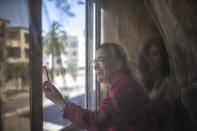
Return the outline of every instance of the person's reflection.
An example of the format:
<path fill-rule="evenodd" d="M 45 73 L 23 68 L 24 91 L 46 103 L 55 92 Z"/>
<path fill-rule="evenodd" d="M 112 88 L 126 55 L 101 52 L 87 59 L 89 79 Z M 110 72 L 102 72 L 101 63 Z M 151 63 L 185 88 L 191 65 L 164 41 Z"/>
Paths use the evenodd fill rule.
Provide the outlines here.
<path fill-rule="evenodd" d="M 165 131 L 172 131 L 189 130 L 191 126 L 190 124 L 190 120 L 189 116 L 182 103 L 181 103 L 179 91 L 181 89 L 178 89 L 170 78 L 170 67 L 167 50 L 166 50 L 164 42 L 161 38 L 150 40 L 145 46 L 140 56 L 139 65 L 139 66 L 144 84 L 144 85 L 148 92 L 154 108 L 154 110 L 158 119 L 160 125 L 162 130 Z"/>
<path fill-rule="evenodd" d="M 162 82 L 168 76 L 170 72 L 170 68 L 168 59 L 168 55 L 163 42 L 161 39 L 153 39 L 155 40 L 150 40 L 144 47 L 142 52 L 140 56 L 139 65 L 142 76 L 143 81 L 145 85 L 145 86 L 149 93 L 153 92 L 152 89 L 157 86 L 158 87 Z"/>

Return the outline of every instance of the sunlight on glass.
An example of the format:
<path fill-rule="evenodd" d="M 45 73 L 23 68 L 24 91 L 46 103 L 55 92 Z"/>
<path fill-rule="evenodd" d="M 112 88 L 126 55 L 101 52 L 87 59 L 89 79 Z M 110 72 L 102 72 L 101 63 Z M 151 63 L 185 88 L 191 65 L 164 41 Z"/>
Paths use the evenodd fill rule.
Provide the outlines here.
<path fill-rule="evenodd" d="M 30 88 L 29 83 L 30 85 L 29 62 L 29 27 L 28 22 L 29 24 L 28 0 L 14 0 L 16 1 L 8 0 L 1 0 L 0 3 L 0 131 L 26 131 L 30 130 L 30 101 L 29 96 L 30 92 Z"/>

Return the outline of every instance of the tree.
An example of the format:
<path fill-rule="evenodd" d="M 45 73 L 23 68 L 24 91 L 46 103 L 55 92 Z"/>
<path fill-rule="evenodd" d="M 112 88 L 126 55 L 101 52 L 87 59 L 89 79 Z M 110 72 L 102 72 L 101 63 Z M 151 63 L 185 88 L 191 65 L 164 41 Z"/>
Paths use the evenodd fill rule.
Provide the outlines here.
<path fill-rule="evenodd" d="M 60 65 L 60 71 L 63 79 L 64 85 L 66 82 L 64 77 L 66 72 L 63 66 L 61 55 L 65 53 L 65 46 L 67 45 L 66 38 L 67 40 L 66 33 L 66 32 L 62 30 L 61 29 L 62 26 L 56 21 L 53 21 L 52 25 L 50 30 L 43 39 L 44 47 L 44 53 L 46 53 L 46 55 L 52 55 L 52 63 L 51 76 L 51 80 L 54 81 L 54 75 L 55 67 L 54 69 L 55 63 L 55 57 L 57 58 L 57 62 L 56 63 Z"/>
<path fill-rule="evenodd" d="M 83 0 L 50 0 L 48 1 L 53 1 L 55 3 L 56 7 L 60 9 L 63 13 L 65 15 L 66 15 L 70 17 L 74 17 L 76 15 L 71 11 L 71 7 L 77 5 L 84 5 L 85 3 L 85 1 Z"/>

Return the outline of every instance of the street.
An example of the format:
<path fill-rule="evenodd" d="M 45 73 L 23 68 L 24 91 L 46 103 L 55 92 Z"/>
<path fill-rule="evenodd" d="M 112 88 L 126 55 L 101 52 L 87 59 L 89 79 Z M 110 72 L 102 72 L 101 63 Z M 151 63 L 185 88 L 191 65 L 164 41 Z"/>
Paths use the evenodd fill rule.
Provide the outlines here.
<path fill-rule="evenodd" d="M 62 118 L 62 112 L 60 112 L 59 108 L 51 102 L 44 97 L 43 98 L 43 127 L 44 131 L 48 131 L 59 130 L 71 123 L 69 121 Z M 75 88 L 61 87 L 60 90 L 63 94 L 69 97 L 69 101 L 70 101 L 76 104 L 81 106 L 81 107 L 85 108 L 85 89 L 77 87 Z"/>

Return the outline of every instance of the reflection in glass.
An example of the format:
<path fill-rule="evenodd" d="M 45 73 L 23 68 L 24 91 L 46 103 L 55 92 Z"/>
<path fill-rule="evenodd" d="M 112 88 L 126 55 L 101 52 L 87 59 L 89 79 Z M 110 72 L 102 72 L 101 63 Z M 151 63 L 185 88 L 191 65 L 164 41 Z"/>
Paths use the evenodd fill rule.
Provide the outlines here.
<path fill-rule="evenodd" d="M 8 0 L 2 0 L 0 3 L 0 117 L 0 131 L 26 131 L 30 130 L 30 114 L 29 91 L 30 90 L 29 83 L 29 53 L 26 53 L 26 50 L 29 50 L 29 40 L 26 40 L 26 37 L 29 37 L 28 20 L 28 0 L 14 0 L 16 1 Z"/>
<path fill-rule="evenodd" d="M 47 1 L 42 1 L 42 15 L 43 45 L 43 64 L 47 67 L 49 75 L 50 82 L 52 82 L 63 94 L 63 95 L 68 97 L 70 101 L 81 106 L 85 109 L 85 37 L 84 33 L 85 27 L 85 4 L 83 0 L 78 0 L 74 1 L 64 0 L 60 3 L 57 1 L 49 1 L 45 0 Z M 59 130 L 64 128 L 70 125 L 69 121 L 62 118 L 62 114 L 56 105 L 55 105 L 50 101 L 43 97 L 43 130 Z M 79 129 L 73 129 L 77 131 Z"/>

